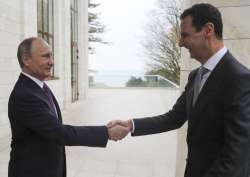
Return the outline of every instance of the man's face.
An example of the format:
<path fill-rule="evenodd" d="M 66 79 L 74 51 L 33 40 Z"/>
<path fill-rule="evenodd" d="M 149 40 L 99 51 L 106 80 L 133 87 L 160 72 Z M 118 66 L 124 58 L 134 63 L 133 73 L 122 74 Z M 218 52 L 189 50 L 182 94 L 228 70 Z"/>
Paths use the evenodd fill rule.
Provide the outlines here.
<path fill-rule="evenodd" d="M 198 32 L 194 26 L 192 26 L 192 17 L 190 16 L 188 16 L 181 20 L 181 38 L 179 42 L 179 46 L 182 47 L 184 47 L 189 50 L 190 56 L 190 57 L 195 59 L 200 62 L 203 56 L 206 51 L 206 39 L 205 34 L 203 28 Z"/>
<path fill-rule="evenodd" d="M 31 55 L 24 58 L 24 68 L 27 73 L 37 78 L 42 81 L 51 76 L 51 68 L 52 68 L 54 63 L 53 62 L 52 53 L 50 48 L 46 42 L 42 40 L 38 39 L 32 42 L 31 53 Z"/>

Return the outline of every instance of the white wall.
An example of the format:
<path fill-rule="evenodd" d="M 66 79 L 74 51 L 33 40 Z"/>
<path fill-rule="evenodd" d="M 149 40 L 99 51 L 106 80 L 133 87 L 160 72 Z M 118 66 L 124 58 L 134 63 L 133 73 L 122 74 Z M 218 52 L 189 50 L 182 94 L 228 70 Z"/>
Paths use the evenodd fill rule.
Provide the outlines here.
<path fill-rule="evenodd" d="M 17 0 L 0 0 L 0 69 L 0 144 L 0 150 L 10 145 L 2 142 L 10 133 L 9 121 L 7 115 L 7 108 L 9 95 L 20 73 L 20 69 L 16 55 L 18 44 L 25 38 L 33 36 L 37 36 L 37 0 L 27 0 L 23 1 Z M 70 31 L 70 0 L 54 0 L 54 50 L 55 76 L 59 78 L 48 82 L 48 83 L 57 98 L 62 109 L 67 109 L 72 105 L 71 100 L 71 54 Z M 87 88 L 87 75 L 88 41 L 87 32 L 88 34 L 87 12 L 88 0 L 79 0 L 79 34 L 79 71 L 80 99 L 86 98 Z"/>
<path fill-rule="evenodd" d="M 20 18 L 21 10 L 20 5 L 21 5 L 19 0 L 9 0 L 11 1 L 0 0 L 0 52 L 0 109 L 0 141 L 5 137 L 10 134 L 9 122 L 7 117 L 7 113 L 8 97 L 20 71 L 18 63 L 16 57 L 16 52 L 17 46 L 20 40 L 22 31 L 23 20 L 24 19 Z M 5 144 L 4 147 L 1 144 L 1 148 L 4 148 L 6 146 L 10 146 Z"/>

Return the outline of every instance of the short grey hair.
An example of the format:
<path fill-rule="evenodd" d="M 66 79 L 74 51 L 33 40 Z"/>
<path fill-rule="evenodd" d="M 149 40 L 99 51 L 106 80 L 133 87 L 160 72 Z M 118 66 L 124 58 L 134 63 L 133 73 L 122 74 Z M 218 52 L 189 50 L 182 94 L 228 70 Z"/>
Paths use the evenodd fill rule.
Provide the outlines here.
<path fill-rule="evenodd" d="M 29 38 L 24 39 L 20 44 L 19 44 L 17 52 L 17 56 L 20 67 L 23 68 L 23 59 L 24 55 L 32 56 L 31 55 L 32 42 L 41 38 L 36 37 L 31 37 Z"/>

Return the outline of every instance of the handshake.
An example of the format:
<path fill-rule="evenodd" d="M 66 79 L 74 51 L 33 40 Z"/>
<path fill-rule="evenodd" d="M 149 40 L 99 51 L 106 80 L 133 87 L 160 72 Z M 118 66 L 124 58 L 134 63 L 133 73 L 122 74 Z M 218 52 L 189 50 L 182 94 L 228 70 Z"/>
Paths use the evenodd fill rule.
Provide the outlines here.
<path fill-rule="evenodd" d="M 107 125 L 109 137 L 110 140 L 117 141 L 122 139 L 126 137 L 128 133 L 132 131 L 133 129 L 133 125 L 132 120 L 120 121 L 122 120 L 113 120 L 115 121 L 110 121 Z"/>

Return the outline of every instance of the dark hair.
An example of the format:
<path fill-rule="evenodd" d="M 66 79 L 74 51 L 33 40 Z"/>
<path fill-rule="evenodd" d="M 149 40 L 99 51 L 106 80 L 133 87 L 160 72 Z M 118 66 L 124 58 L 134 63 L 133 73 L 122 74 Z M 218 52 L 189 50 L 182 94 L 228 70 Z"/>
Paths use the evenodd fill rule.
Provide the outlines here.
<path fill-rule="evenodd" d="M 17 56 L 19 64 L 22 69 L 23 65 L 23 56 L 26 55 L 30 56 L 31 55 L 31 51 L 32 43 L 33 41 L 39 39 L 36 37 L 31 37 L 26 39 L 25 39 L 19 44 L 17 52 Z"/>
<path fill-rule="evenodd" d="M 222 39 L 223 35 L 222 33 L 223 31 L 223 26 L 221 14 L 217 8 L 210 4 L 204 3 L 199 3 L 201 4 L 196 4 L 191 7 L 187 9 L 181 14 L 180 18 L 183 19 L 188 16 L 190 15 L 192 18 L 192 25 L 197 29 L 195 30 L 200 31 L 205 24 L 209 22 L 213 24 L 214 26 L 215 34 L 217 38 L 218 39 Z"/>

